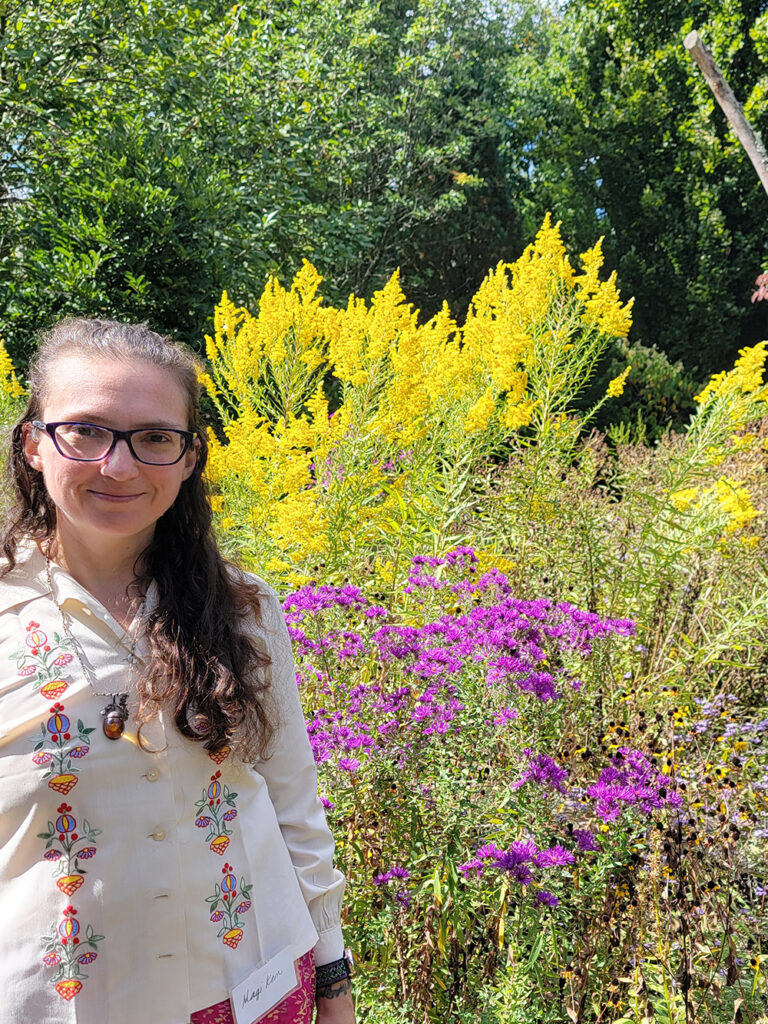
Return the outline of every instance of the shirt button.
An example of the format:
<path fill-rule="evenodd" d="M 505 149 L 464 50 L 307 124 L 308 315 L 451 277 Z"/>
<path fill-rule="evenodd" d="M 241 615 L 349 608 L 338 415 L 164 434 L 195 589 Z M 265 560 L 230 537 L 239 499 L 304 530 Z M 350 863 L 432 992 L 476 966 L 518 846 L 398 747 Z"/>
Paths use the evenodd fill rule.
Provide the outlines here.
<path fill-rule="evenodd" d="M 150 768 L 146 773 L 146 777 L 148 781 L 153 782 L 159 778 L 160 774 L 158 770 L 154 768 Z"/>
<path fill-rule="evenodd" d="M 163 841 L 166 837 L 166 832 L 162 829 L 157 829 L 150 835 L 154 840 L 159 842 Z"/>

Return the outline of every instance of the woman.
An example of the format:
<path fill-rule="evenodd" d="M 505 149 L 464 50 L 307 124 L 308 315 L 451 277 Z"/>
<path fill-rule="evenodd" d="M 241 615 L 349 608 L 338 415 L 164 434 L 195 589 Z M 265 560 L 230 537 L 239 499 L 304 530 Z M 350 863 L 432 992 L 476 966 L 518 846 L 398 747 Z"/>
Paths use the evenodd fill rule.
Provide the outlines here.
<path fill-rule="evenodd" d="M 5 560 L 0 580 L 0 827 L 0 977 L 3 989 L 0 1023 L 169 1024 L 231 1021 L 230 992 L 238 1024 L 244 1021 L 351 1023 L 354 1017 L 339 920 L 344 879 L 332 866 L 333 845 L 317 795 L 315 770 L 300 709 L 288 633 L 275 591 L 223 561 L 215 543 L 203 474 L 207 453 L 194 361 L 185 351 L 145 328 L 104 321 L 68 320 L 45 335 L 31 371 L 29 405 L 12 433 L 10 462 L 17 499 L 0 542 Z"/>

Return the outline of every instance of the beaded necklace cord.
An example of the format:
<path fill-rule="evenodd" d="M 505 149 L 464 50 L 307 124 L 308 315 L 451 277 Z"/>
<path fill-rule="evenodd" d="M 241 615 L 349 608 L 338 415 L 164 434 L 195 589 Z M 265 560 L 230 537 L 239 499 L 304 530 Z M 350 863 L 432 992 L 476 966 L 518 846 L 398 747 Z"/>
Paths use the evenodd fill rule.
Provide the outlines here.
<path fill-rule="evenodd" d="M 110 701 L 101 711 L 103 722 L 102 726 L 104 734 L 109 740 L 118 740 L 122 735 L 129 716 L 127 692 L 109 693 Z M 87 669 L 81 651 L 81 645 L 70 628 L 69 619 L 57 597 L 52 578 L 50 557 L 46 553 L 46 577 L 53 601 L 59 611 L 64 632 L 79 662 L 85 678 L 95 695 L 100 696 L 93 685 L 91 671 Z M 129 652 L 131 669 L 137 660 L 135 653 L 138 636 L 133 634 Z M 143 598 L 136 617 L 141 618 L 144 611 L 146 598 Z"/>

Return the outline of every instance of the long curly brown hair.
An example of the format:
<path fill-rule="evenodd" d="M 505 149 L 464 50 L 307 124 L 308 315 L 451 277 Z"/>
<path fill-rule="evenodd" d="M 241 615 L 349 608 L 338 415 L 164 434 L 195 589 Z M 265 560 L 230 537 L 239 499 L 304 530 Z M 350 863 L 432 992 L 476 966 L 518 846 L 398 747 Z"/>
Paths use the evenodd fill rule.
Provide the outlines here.
<path fill-rule="evenodd" d="M 173 373 L 187 398 L 189 428 L 199 440 L 198 460 L 190 477 L 183 482 L 174 504 L 156 523 L 153 539 L 135 565 L 135 585 L 142 593 L 153 579 L 158 589 L 157 608 L 147 617 L 146 632 L 152 654 L 139 684 L 139 726 L 156 717 L 160 708 L 170 709 L 179 732 L 214 752 L 229 744 L 246 762 L 267 757 L 275 725 L 264 671 L 271 661 L 247 624 L 261 619 L 258 587 L 219 553 L 213 531 L 210 501 L 204 474 L 208 449 L 200 412 L 197 368 L 194 356 L 183 347 L 141 325 L 129 325 L 113 321 L 68 318 L 43 335 L 30 371 L 30 393 L 27 407 L 12 431 L 9 462 L 14 498 L 0 542 L 6 564 L 0 570 L 0 578 L 15 568 L 18 544 L 30 538 L 45 545 L 53 539 L 56 527 L 56 507 L 47 492 L 42 474 L 29 465 L 24 454 L 24 424 L 40 416 L 60 355 L 76 352 L 97 358 L 153 364 Z"/>

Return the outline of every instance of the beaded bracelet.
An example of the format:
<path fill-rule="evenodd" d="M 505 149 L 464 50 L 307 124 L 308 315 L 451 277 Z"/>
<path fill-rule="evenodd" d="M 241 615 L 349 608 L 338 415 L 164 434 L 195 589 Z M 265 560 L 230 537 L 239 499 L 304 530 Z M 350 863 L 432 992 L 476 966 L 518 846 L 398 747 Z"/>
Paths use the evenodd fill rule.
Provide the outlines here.
<path fill-rule="evenodd" d="M 316 967 L 316 991 L 324 989 L 340 981 L 351 978 L 351 969 L 349 961 L 347 957 L 343 957 L 338 960 L 322 965 Z"/>

